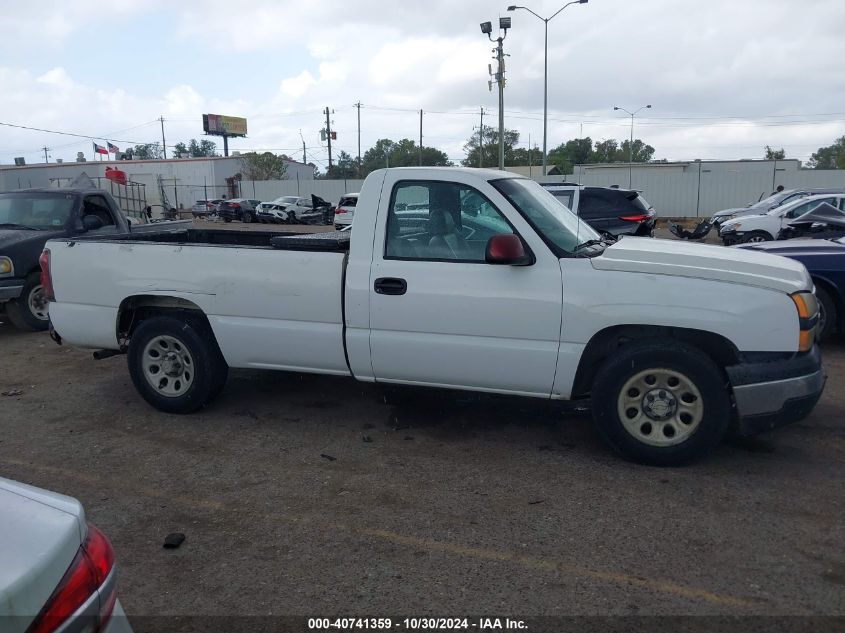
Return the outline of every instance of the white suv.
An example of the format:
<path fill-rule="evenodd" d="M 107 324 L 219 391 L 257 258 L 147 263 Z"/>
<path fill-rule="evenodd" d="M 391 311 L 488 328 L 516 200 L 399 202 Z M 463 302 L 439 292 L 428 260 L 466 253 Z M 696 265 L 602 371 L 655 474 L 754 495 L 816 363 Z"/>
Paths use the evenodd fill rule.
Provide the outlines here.
<path fill-rule="evenodd" d="M 356 205 L 358 200 L 359 193 L 346 193 L 340 200 L 335 210 L 335 214 L 334 223 L 336 228 L 339 229 L 352 224 Z"/>

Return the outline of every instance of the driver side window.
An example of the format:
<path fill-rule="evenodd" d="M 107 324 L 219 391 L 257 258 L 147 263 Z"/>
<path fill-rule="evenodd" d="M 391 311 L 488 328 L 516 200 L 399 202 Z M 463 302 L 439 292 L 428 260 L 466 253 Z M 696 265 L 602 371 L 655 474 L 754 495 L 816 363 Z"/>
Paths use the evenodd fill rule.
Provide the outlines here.
<path fill-rule="evenodd" d="M 470 186 L 451 182 L 401 181 L 394 186 L 387 218 L 385 246 L 385 258 L 443 261 L 484 262 L 487 243 L 492 236 L 502 234 L 513 234 L 514 230 L 496 207 L 479 192 Z"/>
<path fill-rule="evenodd" d="M 82 216 L 93 216 L 99 219 L 102 223 L 102 227 L 116 226 L 108 205 L 102 196 L 92 195 L 85 198 L 83 202 Z"/>

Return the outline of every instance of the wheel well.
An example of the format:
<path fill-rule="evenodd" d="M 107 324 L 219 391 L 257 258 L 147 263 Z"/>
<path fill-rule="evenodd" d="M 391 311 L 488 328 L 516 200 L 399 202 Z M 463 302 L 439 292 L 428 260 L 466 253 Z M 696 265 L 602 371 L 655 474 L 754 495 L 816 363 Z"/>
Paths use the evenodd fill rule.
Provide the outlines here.
<path fill-rule="evenodd" d="M 603 361 L 615 351 L 626 344 L 649 339 L 665 341 L 669 339 L 684 342 L 697 348 L 709 356 L 722 368 L 739 362 L 739 352 L 734 344 L 724 337 L 715 333 L 693 329 L 664 326 L 638 325 L 620 325 L 603 329 L 596 333 L 587 344 L 581 357 L 574 381 L 572 397 L 589 394 L 594 377 Z"/>
<path fill-rule="evenodd" d="M 179 314 L 185 317 L 189 316 L 198 320 L 211 330 L 210 324 L 205 314 L 199 306 L 192 302 L 178 297 L 154 295 L 136 295 L 124 299 L 119 306 L 117 320 L 117 338 L 124 346 L 140 322 L 147 318 L 164 314 Z"/>
<path fill-rule="evenodd" d="M 835 285 L 822 277 L 813 276 L 812 279 L 815 285 L 821 287 L 830 295 L 831 299 L 835 302 L 837 310 L 837 320 L 841 323 L 844 315 L 843 314 L 843 299 Z"/>

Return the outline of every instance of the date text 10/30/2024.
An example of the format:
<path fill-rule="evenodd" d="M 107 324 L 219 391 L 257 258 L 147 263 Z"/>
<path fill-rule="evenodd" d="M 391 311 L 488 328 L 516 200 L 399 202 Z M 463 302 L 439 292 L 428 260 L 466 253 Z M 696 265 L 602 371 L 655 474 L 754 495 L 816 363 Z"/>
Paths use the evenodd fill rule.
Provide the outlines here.
<path fill-rule="evenodd" d="M 524 620 L 507 618 L 484 617 L 478 618 L 436 618 L 432 617 L 408 618 L 365 618 L 349 617 L 347 618 L 308 618 L 307 626 L 309 630 L 389 630 L 393 629 L 416 630 L 526 630 L 528 626 Z"/>

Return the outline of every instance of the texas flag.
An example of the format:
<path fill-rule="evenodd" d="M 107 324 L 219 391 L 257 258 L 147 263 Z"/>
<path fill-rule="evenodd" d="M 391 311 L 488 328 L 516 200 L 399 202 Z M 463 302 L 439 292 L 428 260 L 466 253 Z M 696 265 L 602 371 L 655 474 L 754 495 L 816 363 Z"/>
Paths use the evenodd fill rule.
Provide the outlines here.
<path fill-rule="evenodd" d="M 109 153 L 113 153 L 117 154 L 119 152 L 119 148 L 115 145 L 110 142 L 107 143 L 108 151 Z"/>
<path fill-rule="evenodd" d="M 104 147 L 94 142 L 93 145 L 93 149 L 94 153 L 107 155 L 109 153 L 107 149 Z"/>

